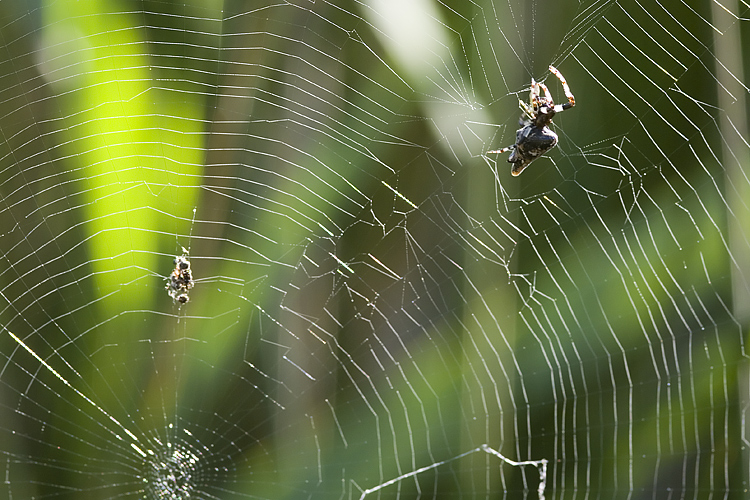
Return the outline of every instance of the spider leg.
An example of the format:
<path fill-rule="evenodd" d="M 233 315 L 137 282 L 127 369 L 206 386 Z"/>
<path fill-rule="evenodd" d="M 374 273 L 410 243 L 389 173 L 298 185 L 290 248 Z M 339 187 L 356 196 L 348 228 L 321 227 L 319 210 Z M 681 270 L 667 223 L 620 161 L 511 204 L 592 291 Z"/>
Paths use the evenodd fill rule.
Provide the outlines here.
<path fill-rule="evenodd" d="M 553 101 L 552 97 L 548 88 L 545 84 L 540 82 L 538 85 L 543 91 L 544 93 L 544 100 L 548 103 L 553 103 Z"/>
<path fill-rule="evenodd" d="M 497 150 L 488 151 L 486 154 L 501 154 L 507 152 L 516 148 L 516 147 L 515 143 L 514 145 Z"/>
<path fill-rule="evenodd" d="M 554 67 L 550 65 L 549 68 L 550 72 L 556 76 L 560 81 L 562 83 L 564 92 L 569 102 L 564 104 L 555 106 L 555 112 L 560 112 L 575 106 L 575 99 L 565 79 L 561 73 Z"/>
<path fill-rule="evenodd" d="M 539 90 L 539 83 L 532 78 L 531 81 L 530 97 L 530 101 L 531 109 L 534 110 L 534 113 L 529 113 L 529 117 L 533 118 L 537 109 L 539 108 L 539 99 L 540 95 Z"/>
<path fill-rule="evenodd" d="M 522 101 L 519 100 L 519 106 L 529 119 L 533 120 L 535 115 L 535 109 L 537 109 L 533 106 L 538 106 L 538 103 L 532 103 L 531 107 Z"/>

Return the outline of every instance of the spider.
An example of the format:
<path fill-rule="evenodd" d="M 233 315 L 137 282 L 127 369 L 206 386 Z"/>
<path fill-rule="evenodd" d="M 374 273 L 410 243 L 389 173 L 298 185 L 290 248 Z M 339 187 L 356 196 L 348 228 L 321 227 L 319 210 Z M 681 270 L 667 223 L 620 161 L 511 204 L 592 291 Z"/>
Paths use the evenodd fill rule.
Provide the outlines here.
<path fill-rule="evenodd" d="M 183 255 L 179 256 L 174 259 L 175 268 L 167 279 L 166 289 L 171 297 L 179 303 L 184 304 L 189 301 L 188 291 L 193 287 L 194 283 L 192 275 L 190 262 L 187 257 L 188 252 L 183 246 Z"/>
<path fill-rule="evenodd" d="M 522 127 L 516 131 L 516 144 L 502 149 L 490 151 L 488 153 L 500 154 L 513 150 L 507 161 L 513 164 L 511 174 L 517 177 L 532 162 L 554 147 L 558 141 L 558 135 L 548 127 L 555 114 L 571 108 L 575 105 L 575 100 L 563 75 L 554 66 L 549 66 L 549 71 L 557 77 L 562 84 L 568 102 L 563 104 L 554 104 L 548 88 L 544 83 L 536 82 L 532 77 L 530 95 L 530 106 L 519 100 L 520 107 L 524 113 L 518 124 Z M 540 96 L 540 88 L 544 91 L 544 96 Z"/>

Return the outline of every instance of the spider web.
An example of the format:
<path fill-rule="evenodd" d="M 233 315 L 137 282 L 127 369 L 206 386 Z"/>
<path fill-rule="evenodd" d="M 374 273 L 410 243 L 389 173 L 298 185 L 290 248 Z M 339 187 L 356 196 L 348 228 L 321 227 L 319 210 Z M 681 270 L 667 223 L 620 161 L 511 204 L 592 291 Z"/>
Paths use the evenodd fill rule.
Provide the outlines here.
<path fill-rule="evenodd" d="M 747 489 L 748 377 L 744 337 L 750 317 L 750 195 L 747 109 L 748 3 L 734 0 L 657 2 L 581 1 L 291 0 L 244 2 L 2 2 L 0 217 L 0 451 L 3 498 L 279 499 L 284 498 L 557 498 L 742 496 Z M 561 84 L 546 69 L 551 63 L 563 73 L 576 99 L 576 107 L 554 117 L 559 144 L 515 178 L 503 156 L 485 154 L 514 143 L 520 100 L 527 101 L 531 79 L 545 82 L 557 104 L 566 101 Z M 186 304 L 177 303 L 164 286 L 183 252 L 195 279 Z"/>

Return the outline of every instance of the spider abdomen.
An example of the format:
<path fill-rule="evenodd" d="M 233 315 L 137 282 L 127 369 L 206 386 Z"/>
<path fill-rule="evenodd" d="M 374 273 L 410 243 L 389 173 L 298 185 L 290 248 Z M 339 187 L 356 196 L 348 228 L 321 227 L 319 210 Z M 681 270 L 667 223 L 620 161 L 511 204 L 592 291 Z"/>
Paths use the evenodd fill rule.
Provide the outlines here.
<path fill-rule="evenodd" d="M 533 161 L 548 151 L 556 145 L 558 141 L 558 135 L 547 126 L 539 127 L 528 124 L 517 131 L 516 145 L 507 161 L 514 164 L 512 170 L 512 175 L 517 176 Z"/>

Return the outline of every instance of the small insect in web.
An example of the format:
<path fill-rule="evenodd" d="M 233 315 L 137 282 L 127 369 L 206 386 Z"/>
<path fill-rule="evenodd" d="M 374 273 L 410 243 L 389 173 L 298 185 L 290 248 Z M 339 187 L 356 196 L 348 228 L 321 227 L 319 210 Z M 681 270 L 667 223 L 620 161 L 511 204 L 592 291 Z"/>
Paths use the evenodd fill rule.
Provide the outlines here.
<path fill-rule="evenodd" d="M 512 151 L 507 161 L 513 164 L 511 174 L 517 177 L 532 162 L 554 147 L 558 141 L 558 135 L 548 127 L 555 114 L 571 108 L 575 105 L 575 100 L 563 75 L 554 66 L 549 66 L 550 72 L 556 76 L 562 84 L 568 102 L 563 104 L 555 104 L 547 87 L 544 83 L 536 82 L 532 77 L 530 95 L 530 106 L 519 100 L 519 105 L 523 112 L 519 124 L 521 128 L 516 131 L 516 141 L 514 145 L 498 150 L 488 151 L 488 153 L 499 154 Z M 540 88 L 545 95 L 540 95 Z"/>
<path fill-rule="evenodd" d="M 177 302 L 184 304 L 189 301 L 188 291 L 194 286 L 194 282 L 191 269 L 191 265 L 188 256 L 188 251 L 182 246 L 183 253 L 181 256 L 177 256 L 174 260 L 175 267 L 167 280 L 166 289 L 171 297 Z"/>

